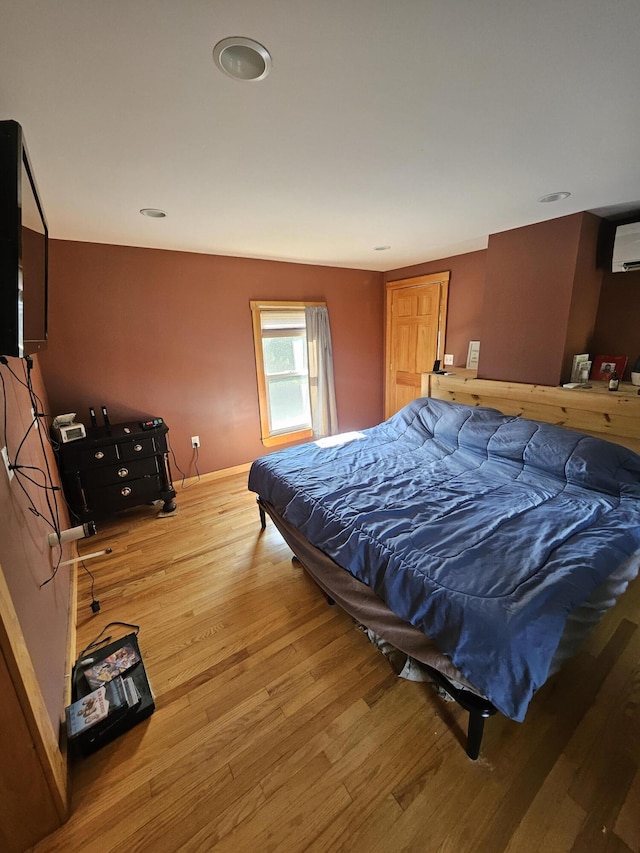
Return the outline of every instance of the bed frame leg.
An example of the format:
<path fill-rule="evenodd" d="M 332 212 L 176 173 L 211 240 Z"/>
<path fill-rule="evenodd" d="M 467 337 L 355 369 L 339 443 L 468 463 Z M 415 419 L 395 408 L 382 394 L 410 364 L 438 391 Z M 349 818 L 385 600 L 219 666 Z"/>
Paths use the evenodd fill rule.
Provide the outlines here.
<path fill-rule="evenodd" d="M 257 501 L 260 515 L 261 529 L 264 530 L 266 529 L 266 515 L 265 511 L 260 502 L 258 498 Z"/>
<path fill-rule="evenodd" d="M 479 755 L 483 734 L 486 716 L 480 711 L 473 710 L 469 712 L 469 716 L 466 751 L 468 756 L 473 760 L 477 759 Z"/>
<path fill-rule="evenodd" d="M 468 757 L 473 760 L 478 759 L 483 736 L 485 720 L 497 713 L 497 709 L 487 700 L 465 689 L 450 682 L 448 678 L 433 667 L 423 664 L 433 682 L 444 689 L 457 703 L 469 713 L 466 750 Z"/>

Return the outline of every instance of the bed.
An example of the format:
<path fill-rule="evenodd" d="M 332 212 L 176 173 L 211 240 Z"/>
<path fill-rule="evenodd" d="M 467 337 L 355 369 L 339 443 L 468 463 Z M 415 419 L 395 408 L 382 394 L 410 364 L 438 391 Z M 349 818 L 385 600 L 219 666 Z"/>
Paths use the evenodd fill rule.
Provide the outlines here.
<path fill-rule="evenodd" d="M 505 415 L 493 409 L 421 397 L 379 426 L 272 453 L 252 463 L 248 488 L 257 493 L 263 524 L 268 513 L 301 563 L 328 596 L 379 637 L 426 666 L 436 682 L 469 711 L 468 755 L 478 757 L 485 718 L 497 712 L 522 722 L 533 695 L 576 649 L 587 633 L 625 589 L 640 567 L 640 457 L 627 448 L 551 424 Z"/>

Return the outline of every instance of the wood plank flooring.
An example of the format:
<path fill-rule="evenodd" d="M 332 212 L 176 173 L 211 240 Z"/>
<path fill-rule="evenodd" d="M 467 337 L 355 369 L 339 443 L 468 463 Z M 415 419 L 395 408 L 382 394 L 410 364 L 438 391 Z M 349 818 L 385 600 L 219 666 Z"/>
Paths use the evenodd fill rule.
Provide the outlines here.
<path fill-rule="evenodd" d="M 162 520 L 154 507 L 142 507 L 99 527 L 99 535 L 79 543 L 84 554 L 111 546 L 113 554 L 88 561 L 102 611 L 92 615 L 89 576 L 79 570 L 78 650 L 87 645 L 110 620 L 140 624 L 139 640 L 157 704 L 154 715 L 116 741 L 72 766 L 73 811 L 67 824 L 33 848 L 39 853 L 79 851 L 298 851 L 502 853 L 640 851 L 640 583 L 636 581 L 598 627 L 581 653 L 541 689 L 522 725 L 498 716 L 487 721 L 480 760 L 471 762 L 463 751 L 466 713 L 441 700 L 429 686 L 397 679 L 380 653 L 339 609 L 330 606 L 298 565 L 270 521 L 261 533 L 255 498 L 246 488 L 246 473 L 223 479 L 207 479 L 178 492 L 178 515 Z"/>

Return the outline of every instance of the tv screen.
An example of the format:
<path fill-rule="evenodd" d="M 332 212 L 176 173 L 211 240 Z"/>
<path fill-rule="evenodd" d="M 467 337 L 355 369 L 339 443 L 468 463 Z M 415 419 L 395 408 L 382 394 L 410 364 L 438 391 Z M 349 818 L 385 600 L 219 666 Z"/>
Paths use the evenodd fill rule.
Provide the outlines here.
<path fill-rule="evenodd" d="M 0 355 L 22 357 L 45 349 L 47 342 L 48 256 L 48 230 L 21 127 L 16 121 L 0 121 L 0 280 Z"/>

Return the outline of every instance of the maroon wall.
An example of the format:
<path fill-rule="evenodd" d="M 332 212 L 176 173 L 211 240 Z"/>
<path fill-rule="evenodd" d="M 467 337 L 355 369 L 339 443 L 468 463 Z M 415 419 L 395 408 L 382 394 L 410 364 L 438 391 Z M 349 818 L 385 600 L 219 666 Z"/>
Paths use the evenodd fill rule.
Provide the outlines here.
<path fill-rule="evenodd" d="M 562 362 L 561 382 L 570 382 L 574 355 L 587 352 L 593 354 L 593 336 L 597 314 L 602 281 L 602 271 L 597 265 L 598 244 L 600 228 L 602 220 L 594 215 L 583 213 L 575 267 L 573 287 L 568 321 L 565 336 L 564 354 Z"/>
<path fill-rule="evenodd" d="M 625 273 L 604 272 L 593 340 L 592 355 L 604 354 L 609 355 L 626 355 L 629 360 L 624 379 L 628 380 L 635 360 L 640 356 L 640 271 Z"/>
<path fill-rule="evenodd" d="M 117 246 L 52 240 L 50 248 L 50 343 L 40 360 L 54 414 L 76 411 L 81 422 L 88 423 L 88 407 L 107 404 L 112 422 L 151 415 L 163 417 L 170 428 L 169 438 L 180 467 L 190 475 L 194 473 L 190 436 L 197 435 L 201 438 L 199 469 L 203 473 L 246 463 L 266 452 L 261 442 L 250 300 L 327 300 L 333 339 L 339 424 L 341 431 L 367 427 L 381 420 L 383 391 L 383 290 L 381 273 L 336 268 Z"/>
<path fill-rule="evenodd" d="M 483 309 L 479 370 L 478 377 L 498 380 L 555 385 L 560 382 L 566 334 L 572 297 L 575 268 L 581 231 L 582 213 L 504 232 L 490 236 L 487 256 L 485 298 Z"/>

